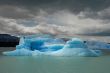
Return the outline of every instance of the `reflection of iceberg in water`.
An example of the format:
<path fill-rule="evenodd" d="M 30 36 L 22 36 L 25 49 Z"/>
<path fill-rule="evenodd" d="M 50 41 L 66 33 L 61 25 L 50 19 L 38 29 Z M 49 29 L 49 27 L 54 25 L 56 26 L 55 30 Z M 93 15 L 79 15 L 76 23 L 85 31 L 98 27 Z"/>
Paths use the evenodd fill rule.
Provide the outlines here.
<path fill-rule="evenodd" d="M 101 55 L 101 51 L 99 50 L 93 50 L 88 48 L 86 43 L 83 42 L 83 40 L 76 38 L 74 38 L 68 41 L 67 42 L 63 41 L 63 39 L 48 37 L 40 37 L 34 38 L 36 37 L 32 38 L 26 37 L 24 38 L 23 36 L 20 40 L 19 45 L 16 46 L 16 50 L 7 52 L 3 52 L 4 55 L 13 55 L 17 56 L 22 55 L 37 55 L 35 56 L 40 55 L 45 55 L 60 56 L 99 56 Z"/>

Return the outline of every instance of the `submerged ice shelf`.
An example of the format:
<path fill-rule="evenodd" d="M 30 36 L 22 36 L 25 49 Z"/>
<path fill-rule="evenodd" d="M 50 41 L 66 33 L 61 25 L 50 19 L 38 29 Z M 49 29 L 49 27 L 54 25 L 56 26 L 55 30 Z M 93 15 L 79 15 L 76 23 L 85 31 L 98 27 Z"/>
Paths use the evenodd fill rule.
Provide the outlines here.
<path fill-rule="evenodd" d="M 78 38 L 72 38 L 71 40 L 65 41 L 63 39 L 50 37 L 21 37 L 19 44 L 19 45 L 16 46 L 16 50 L 12 51 L 7 51 L 2 53 L 5 55 L 18 56 L 29 56 L 27 55 L 33 56 L 44 55 L 59 56 L 89 56 L 87 57 L 92 56 L 98 56 L 102 55 L 101 51 L 99 50 L 94 50 L 89 47 L 87 43 L 86 43 L 82 40 Z"/>

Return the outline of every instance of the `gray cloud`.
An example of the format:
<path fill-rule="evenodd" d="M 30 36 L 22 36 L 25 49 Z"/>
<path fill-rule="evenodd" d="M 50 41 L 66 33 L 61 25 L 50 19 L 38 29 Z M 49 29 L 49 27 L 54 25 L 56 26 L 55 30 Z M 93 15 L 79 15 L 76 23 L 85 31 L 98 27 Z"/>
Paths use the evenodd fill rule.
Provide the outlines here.
<path fill-rule="evenodd" d="M 32 22 L 35 22 L 33 23 L 34 25 L 30 27 L 31 26 L 27 26 L 30 24 L 31 25 L 29 22 L 29 20 L 25 19 L 26 20 L 22 19 L 23 20 L 15 19 L 5 18 L 1 17 L 0 21 L 1 25 L 0 23 L 1 27 L 1 31 L 3 31 L 7 33 L 16 33 L 21 34 L 19 33 L 23 34 L 27 34 L 34 33 L 32 34 L 39 33 L 48 33 L 56 35 L 64 34 L 67 35 L 84 34 L 84 35 L 87 34 L 85 35 L 90 34 L 95 34 L 99 32 L 103 31 L 107 29 L 108 29 L 110 28 L 106 26 L 109 26 L 110 23 L 103 23 L 103 20 L 98 19 L 96 20 L 97 19 L 85 18 L 81 18 L 83 14 L 82 13 L 78 15 L 76 15 L 68 11 L 60 11 L 51 15 L 47 15 L 49 14 L 44 11 L 43 11 L 41 12 L 40 12 L 39 16 L 36 16 L 34 17 Z"/>
<path fill-rule="evenodd" d="M 24 19 L 32 18 L 34 16 L 29 12 L 30 11 L 24 8 L 19 8 L 21 7 L 7 5 L 2 5 L 4 6 L 0 6 L 0 16 L 8 18 L 12 18 L 17 19 L 19 18 Z"/>
<path fill-rule="evenodd" d="M 61 35 L 59 34 L 68 35 L 85 35 L 110 36 L 109 29 L 110 31 L 110 26 L 109 28 L 110 22 L 110 1 L 108 0 L 69 0 L 71 1 L 65 0 L 0 0 L 0 33 L 20 34 L 27 34 L 44 33 L 48 33 L 56 35 Z"/>
<path fill-rule="evenodd" d="M 51 8 L 51 7 L 55 8 L 59 7 L 62 8 L 66 9 L 65 8 L 69 9 L 73 9 L 74 10 L 75 8 L 75 11 L 80 11 L 81 9 L 81 11 L 85 9 L 85 8 L 89 8 L 93 10 L 100 10 L 104 9 L 109 6 L 110 1 L 108 0 L 82 0 L 84 1 L 80 0 L 68 0 L 70 1 L 66 0 L 18 0 L 20 1 L 16 0 L 0 0 L 0 5 L 5 5 L 3 4 L 7 5 L 5 4 L 10 5 L 25 6 L 30 8 L 31 7 L 36 6 L 42 8 L 46 8 L 44 7 L 48 8 L 47 7 Z"/>
<path fill-rule="evenodd" d="M 99 18 L 107 19 L 109 18 L 108 14 L 109 15 L 110 8 L 109 10 L 110 4 L 109 6 L 110 2 L 109 0 L 82 0 L 84 1 L 80 0 L 68 0 L 70 1 L 66 0 L 18 0 L 20 1 L 16 0 L 0 0 L 0 16 L 15 18 L 26 18 L 33 17 L 33 15 L 37 15 L 39 14 L 39 10 L 43 10 L 49 13 L 50 14 L 54 13 L 61 10 L 66 10 L 70 11 L 75 14 L 79 14 L 81 12 L 85 12 L 86 17 Z"/>

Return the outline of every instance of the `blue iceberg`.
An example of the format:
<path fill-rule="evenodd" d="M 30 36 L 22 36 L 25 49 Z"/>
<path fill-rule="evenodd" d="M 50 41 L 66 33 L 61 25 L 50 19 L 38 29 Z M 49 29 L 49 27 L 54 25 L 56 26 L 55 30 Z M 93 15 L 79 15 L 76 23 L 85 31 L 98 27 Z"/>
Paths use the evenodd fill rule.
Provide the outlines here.
<path fill-rule="evenodd" d="M 93 50 L 89 48 L 88 48 L 87 44 L 85 44 L 83 40 L 77 38 L 73 38 L 72 40 L 67 41 L 67 42 L 62 49 L 59 50 L 52 53 L 53 55 L 60 56 L 92 56 L 90 57 L 100 56 L 102 54 L 100 50 Z"/>
<path fill-rule="evenodd" d="M 2 53 L 5 55 L 16 56 L 35 56 L 42 55 L 57 56 L 89 56 L 87 57 L 92 56 L 90 57 L 96 56 L 100 56 L 102 54 L 100 50 L 92 50 L 90 47 L 89 49 L 86 43 L 84 43 L 84 41 L 78 38 L 71 38 L 73 39 L 69 40 L 66 42 L 62 39 L 58 38 L 48 37 L 37 37 L 33 36 L 35 37 L 21 37 L 20 40 L 19 45 L 16 46 L 16 50 L 12 51 L 7 51 Z"/>

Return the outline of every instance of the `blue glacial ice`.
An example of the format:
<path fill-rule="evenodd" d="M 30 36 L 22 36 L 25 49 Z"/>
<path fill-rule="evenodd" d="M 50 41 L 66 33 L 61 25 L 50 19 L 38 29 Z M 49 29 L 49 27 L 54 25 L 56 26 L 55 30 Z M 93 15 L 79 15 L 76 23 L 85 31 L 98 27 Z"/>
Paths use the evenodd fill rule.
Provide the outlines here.
<path fill-rule="evenodd" d="M 89 48 L 88 48 L 87 44 L 84 43 L 83 40 L 77 38 L 73 38 L 72 40 L 67 41 L 63 48 L 59 50 L 52 53 L 53 55 L 60 56 L 100 56 L 101 55 L 101 51 L 99 50 L 93 50 Z"/>
<path fill-rule="evenodd" d="M 100 50 L 93 50 L 90 48 L 87 47 L 89 46 L 85 43 L 84 42 L 84 41 L 78 38 L 71 38 L 73 39 L 69 40 L 66 42 L 62 39 L 58 38 L 48 37 L 33 37 L 35 38 L 27 37 L 21 37 L 19 44 L 19 45 L 16 46 L 16 50 L 12 51 L 7 51 L 2 53 L 5 55 L 18 56 L 35 56 L 42 55 L 57 56 L 89 56 L 87 57 L 92 56 L 90 57 L 96 56 L 100 56 L 102 54 Z"/>

